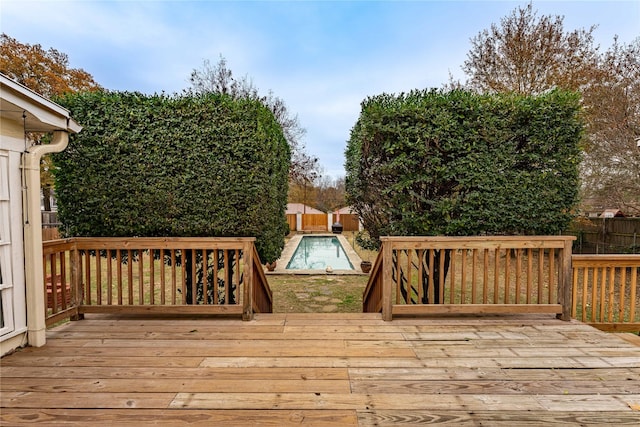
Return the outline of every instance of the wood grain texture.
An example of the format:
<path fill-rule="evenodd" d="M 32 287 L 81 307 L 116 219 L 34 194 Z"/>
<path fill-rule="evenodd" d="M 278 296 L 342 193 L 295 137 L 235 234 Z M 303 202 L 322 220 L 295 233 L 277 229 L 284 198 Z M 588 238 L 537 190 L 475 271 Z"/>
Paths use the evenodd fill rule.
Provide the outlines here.
<path fill-rule="evenodd" d="M 572 425 L 640 425 L 640 347 L 634 337 L 606 333 L 576 321 L 564 322 L 544 314 L 402 318 L 386 323 L 380 314 L 258 314 L 248 323 L 239 319 L 182 317 L 151 318 L 110 314 L 88 314 L 85 320 L 65 324 L 48 331 L 48 341 L 45 347 L 22 349 L 0 360 L 0 425 L 257 425 L 379 426 L 430 424 L 465 426 L 490 425 L 501 426 L 553 424 Z"/>

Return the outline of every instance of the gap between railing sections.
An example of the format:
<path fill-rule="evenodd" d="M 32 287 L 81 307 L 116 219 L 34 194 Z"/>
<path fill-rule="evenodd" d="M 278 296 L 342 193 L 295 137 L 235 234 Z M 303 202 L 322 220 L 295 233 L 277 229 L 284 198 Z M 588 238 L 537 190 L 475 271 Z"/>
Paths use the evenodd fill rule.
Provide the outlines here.
<path fill-rule="evenodd" d="M 255 247 L 255 238 L 72 238 L 43 243 L 43 258 L 47 299 L 47 324 L 54 323 L 65 318 L 75 318 L 91 312 L 146 313 L 169 314 L 175 313 L 240 315 L 246 320 L 252 319 L 254 312 L 270 312 L 272 308 L 272 296 Z"/>

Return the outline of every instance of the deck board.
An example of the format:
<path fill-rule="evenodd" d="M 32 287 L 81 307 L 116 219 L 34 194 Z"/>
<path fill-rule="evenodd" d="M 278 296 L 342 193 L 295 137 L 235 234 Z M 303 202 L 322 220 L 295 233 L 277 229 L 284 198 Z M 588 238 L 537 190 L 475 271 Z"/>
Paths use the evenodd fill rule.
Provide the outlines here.
<path fill-rule="evenodd" d="M 318 425 L 323 426 L 429 424 L 465 426 L 490 425 L 503 426 L 553 424 L 573 425 L 640 424 L 640 346 L 635 338 L 602 332 L 576 321 L 563 322 L 545 314 L 489 317 L 399 318 L 386 323 L 376 314 L 261 314 L 248 323 L 233 319 L 127 317 L 88 314 L 85 320 L 62 325 L 49 331 L 46 347 L 22 349 L 0 360 L 0 425 L 38 424 L 115 425 Z"/>

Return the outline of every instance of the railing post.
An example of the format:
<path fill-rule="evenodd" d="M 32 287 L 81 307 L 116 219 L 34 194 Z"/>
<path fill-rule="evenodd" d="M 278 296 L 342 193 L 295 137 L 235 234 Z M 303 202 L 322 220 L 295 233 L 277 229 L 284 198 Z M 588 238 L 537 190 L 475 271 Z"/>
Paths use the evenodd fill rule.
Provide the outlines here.
<path fill-rule="evenodd" d="M 253 308 L 253 298 L 254 294 L 253 289 L 254 285 L 253 264 L 254 263 L 253 256 L 253 242 L 246 242 L 243 246 L 244 272 L 243 271 L 244 277 L 243 302 L 243 320 L 246 321 L 252 320 L 254 315 Z"/>
<path fill-rule="evenodd" d="M 83 295 L 81 283 L 81 275 L 79 271 L 80 259 L 79 253 L 75 239 L 73 239 L 73 243 L 70 250 L 71 274 L 71 281 L 72 299 L 74 306 L 74 314 L 70 316 L 70 320 L 75 321 L 84 319 L 84 315 L 79 313 L 79 308 L 83 300 Z"/>
<path fill-rule="evenodd" d="M 572 277 L 572 243 L 575 238 L 566 238 L 564 241 L 564 247 L 561 254 L 561 271 L 559 277 L 558 302 L 562 307 L 562 314 L 557 317 L 564 321 L 571 321 L 572 295 L 572 286 L 573 282 Z"/>
<path fill-rule="evenodd" d="M 393 248 L 391 242 L 383 242 L 382 245 L 383 256 L 382 261 L 383 262 L 382 269 L 382 317 L 384 321 L 392 321 L 392 254 Z M 384 241 L 384 238 L 380 239 Z"/>

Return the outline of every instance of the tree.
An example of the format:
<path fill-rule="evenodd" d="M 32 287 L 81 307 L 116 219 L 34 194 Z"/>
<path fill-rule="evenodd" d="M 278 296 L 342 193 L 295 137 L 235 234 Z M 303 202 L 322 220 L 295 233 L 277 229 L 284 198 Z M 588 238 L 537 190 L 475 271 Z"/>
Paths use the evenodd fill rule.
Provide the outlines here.
<path fill-rule="evenodd" d="M 315 207 L 324 212 L 331 212 L 346 206 L 345 184 L 345 180 L 343 176 L 332 180 L 330 177 L 323 177 L 318 180 L 318 191 L 317 191 Z"/>
<path fill-rule="evenodd" d="M 554 91 L 539 96 L 507 95 L 480 95 L 464 91 L 413 91 L 396 96 L 384 94 L 365 100 L 347 145 L 346 180 L 347 200 L 360 218 L 367 232 L 378 243 L 379 236 L 523 234 L 556 234 L 564 230 L 572 218 L 578 192 L 578 166 L 583 125 L 579 115 L 580 105 L 578 93 Z M 424 281 L 426 287 L 430 260 L 425 256 Z M 434 273 L 435 296 L 439 295 L 439 273 Z M 441 252 L 436 251 L 433 271 L 439 269 Z M 445 276 L 449 260 L 444 258 Z M 425 303 L 429 294 L 425 288 Z"/>
<path fill-rule="evenodd" d="M 628 213 L 640 215 L 640 80 L 640 37 L 628 45 L 619 44 L 616 38 L 612 47 L 605 52 L 601 61 L 599 77 L 584 92 L 584 101 L 588 128 L 582 172 L 584 194 L 588 197 L 595 198 L 605 205 L 619 208 Z"/>
<path fill-rule="evenodd" d="M 470 40 L 472 45 L 462 68 L 469 78 L 464 86 L 480 92 L 496 93 L 513 92 L 521 94 L 538 94 L 557 87 L 567 90 L 577 90 L 592 81 L 594 72 L 598 69 L 598 48 L 594 46 L 593 33 L 596 26 L 565 33 L 562 16 L 537 16 L 530 2 L 526 7 L 518 7 L 508 16 L 500 20 L 500 25 L 492 24 L 490 30 L 484 30 Z"/>
<path fill-rule="evenodd" d="M 583 201 L 606 207 L 616 207 L 635 214 L 640 213 L 640 161 L 637 140 L 640 136 L 638 112 L 639 98 L 640 48 L 638 39 L 628 45 L 620 44 L 616 38 L 613 45 L 603 54 L 593 42 L 593 33 L 595 26 L 570 32 L 564 31 L 563 16 L 537 16 L 530 3 L 524 8 L 520 7 L 501 20 L 500 25 L 493 24 L 489 30 L 484 30 L 471 40 L 472 47 L 462 68 L 469 77 L 465 83 L 450 82 L 449 87 L 465 87 L 479 92 L 492 93 L 514 92 L 528 94 L 537 94 L 556 88 L 581 91 L 587 125 L 583 143 L 585 151 L 581 168 Z"/>
<path fill-rule="evenodd" d="M 193 70 L 190 77 L 191 89 L 197 93 L 216 93 L 227 94 L 237 99 L 244 98 L 258 100 L 266 105 L 272 112 L 281 126 L 292 153 L 291 160 L 290 179 L 300 183 L 304 181 L 308 183 L 312 182 L 319 176 L 318 159 L 306 154 L 302 139 L 307 131 L 300 125 L 297 115 L 291 115 L 284 101 L 269 91 L 266 96 L 261 96 L 251 80 L 246 76 L 238 80 L 233 75 L 232 71 L 228 68 L 226 59 L 221 56 L 217 64 L 212 65 L 209 60 L 205 60 L 201 68 Z"/>
<path fill-rule="evenodd" d="M 4 33 L 0 37 L 0 72 L 22 84 L 32 90 L 48 98 L 63 95 L 67 93 L 99 90 L 100 86 L 96 83 L 91 75 L 82 69 L 70 67 L 68 55 L 52 48 L 45 50 L 40 44 L 31 45 L 22 43 Z M 44 156 L 41 163 L 41 187 L 44 195 L 45 211 L 51 211 L 50 197 L 54 179 L 51 170 L 51 161 L 49 156 Z M 31 134 L 27 136 L 36 144 L 42 143 L 43 134 Z"/>
<path fill-rule="evenodd" d="M 39 44 L 31 45 L 22 43 L 4 33 L 0 37 L 0 72 L 6 75 L 34 91 L 48 98 L 71 92 L 94 91 L 100 89 L 100 85 L 96 83 L 91 75 L 83 69 L 70 67 L 68 55 L 52 48 L 46 50 Z"/>

